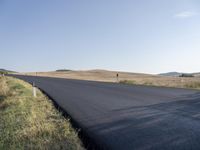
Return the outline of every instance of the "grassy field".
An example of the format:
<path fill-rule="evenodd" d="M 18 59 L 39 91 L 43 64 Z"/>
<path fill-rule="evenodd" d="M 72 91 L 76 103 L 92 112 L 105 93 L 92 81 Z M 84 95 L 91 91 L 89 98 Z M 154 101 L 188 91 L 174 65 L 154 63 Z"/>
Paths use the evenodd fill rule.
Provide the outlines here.
<path fill-rule="evenodd" d="M 151 86 L 166 87 L 183 88 L 196 89 L 200 89 L 200 78 L 195 78 L 197 77 L 192 78 L 188 78 L 174 77 L 161 77 L 157 76 L 159 77 L 151 78 L 138 79 L 130 80 L 122 80 L 119 82 L 123 84 L 127 84 L 144 85 Z"/>
<path fill-rule="evenodd" d="M 140 74 L 124 72 L 107 71 L 105 70 L 89 70 L 87 71 L 63 71 L 45 72 L 37 72 L 37 77 L 38 76 L 56 77 L 61 78 L 75 79 L 86 80 L 97 81 L 112 82 L 116 82 L 116 74 L 119 73 L 120 75 L 120 79 L 122 80 L 134 78 L 141 77 L 139 76 L 145 77 L 150 76 L 145 74 Z M 36 74 L 35 72 L 30 72 L 32 73 L 21 73 L 19 74 L 31 75 L 35 76 Z"/>
<path fill-rule="evenodd" d="M 63 149 L 70 150 L 75 150 L 84 149 L 81 142 L 78 137 L 77 132 L 72 128 L 70 123 L 67 119 L 63 117 L 61 113 L 56 110 L 51 101 L 46 98 L 40 91 L 37 91 L 37 98 L 33 98 L 32 93 L 32 89 L 31 85 L 20 80 L 9 77 L 0 77 L 0 150 L 3 149 L 15 150 L 17 149 L 21 150 L 26 149 L 32 149 L 39 150 L 50 149 L 59 150 Z"/>
<path fill-rule="evenodd" d="M 101 70 L 90 70 L 88 71 L 75 71 L 49 72 L 38 72 L 36 76 L 40 76 L 55 77 L 62 78 L 75 79 L 88 80 L 97 81 L 112 82 L 116 82 L 116 76 L 117 72 L 119 75 L 119 79 L 120 83 L 129 84 L 147 85 L 154 86 L 170 87 L 185 88 L 189 88 L 200 89 L 200 78 L 199 76 L 195 77 L 171 77 L 155 75 L 147 74 L 136 73 L 122 72 L 111 71 Z M 36 73 L 24 73 L 27 75 L 36 75 Z"/>

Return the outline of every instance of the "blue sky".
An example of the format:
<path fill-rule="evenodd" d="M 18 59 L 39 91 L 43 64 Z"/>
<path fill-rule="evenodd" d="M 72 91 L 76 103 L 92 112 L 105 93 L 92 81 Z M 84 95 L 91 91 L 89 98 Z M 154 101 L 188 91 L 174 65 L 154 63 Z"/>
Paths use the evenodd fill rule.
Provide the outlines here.
<path fill-rule="evenodd" d="M 64 68 L 73 69 L 103 69 L 150 73 L 156 73 L 172 71 L 191 72 L 200 72 L 200 1 L 198 0 L 102 0 L 16 0 L 0 0 L 0 68 L 4 68 L 19 71 L 46 71 Z"/>

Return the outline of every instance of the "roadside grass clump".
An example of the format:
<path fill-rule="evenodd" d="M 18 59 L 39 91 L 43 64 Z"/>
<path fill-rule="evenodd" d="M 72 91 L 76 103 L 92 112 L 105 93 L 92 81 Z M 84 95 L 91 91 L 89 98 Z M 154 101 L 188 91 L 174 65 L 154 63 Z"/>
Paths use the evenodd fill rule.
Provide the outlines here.
<path fill-rule="evenodd" d="M 195 89 L 200 89 L 200 81 L 194 81 L 190 79 L 178 80 L 173 79 L 175 80 L 173 81 L 169 80 L 165 81 L 153 80 L 147 80 L 143 79 L 145 80 L 121 80 L 120 83 L 122 84 L 139 85 L 153 86 L 164 87 L 182 88 Z"/>
<path fill-rule="evenodd" d="M 193 82 L 185 84 L 185 87 L 188 88 L 200 89 L 200 82 Z"/>
<path fill-rule="evenodd" d="M 147 81 L 143 83 L 145 84 L 143 85 L 153 86 L 155 84 L 151 83 L 153 82 Z"/>
<path fill-rule="evenodd" d="M 120 83 L 123 84 L 128 84 L 132 85 L 130 84 L 135 85 L 149 85 L 149 86 L 153 85 L 153 83 L 149 81 L 138 82 L 134 80 L 121 80 Z"/>
<path fill-rule="evenodd" d="M 7 95 L 8 95 L 9 89 L 8 85 L 7 84 L 7 78 L 2 76 L 1 78 L 0 76 L 0 96 L 3 97 Z"/>
<path fill-rule="evenodd" d="M 0 150 L 6 149 L 13 150 L 17 149 L 22 150 L 26 149 L 41 150 L 51 149 L 58 150 L 64 149 L 69 150 L 75 150 L 84 149 L 76 131 L 72 127 L 68 119 L 62 116 L 62 114 L 58 111 L 55 108 L 51 101 L 38 90 L 37 91 L 37 98 L 32 97 L 32 89 L 31 85 L 20 80 L 9 77 L 4 78 L 0 78 L 0 95 L 2 97 L 0 101 Z"/>
<path fill-rule="evenodd" d="M 118 83 L 125 84 L 135 84 L 137 83 L 133 80 L 122 80 Z"/>

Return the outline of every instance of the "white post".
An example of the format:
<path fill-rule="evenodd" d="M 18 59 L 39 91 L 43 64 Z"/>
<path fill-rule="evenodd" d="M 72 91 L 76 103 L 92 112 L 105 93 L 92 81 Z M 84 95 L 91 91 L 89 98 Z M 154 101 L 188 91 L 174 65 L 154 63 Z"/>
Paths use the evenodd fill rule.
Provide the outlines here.
<path fill-rule="evenodd" d="M 36 90 L 35 83 L 33 83 L 33 95 L 36 99 L 37 95 Z"/>

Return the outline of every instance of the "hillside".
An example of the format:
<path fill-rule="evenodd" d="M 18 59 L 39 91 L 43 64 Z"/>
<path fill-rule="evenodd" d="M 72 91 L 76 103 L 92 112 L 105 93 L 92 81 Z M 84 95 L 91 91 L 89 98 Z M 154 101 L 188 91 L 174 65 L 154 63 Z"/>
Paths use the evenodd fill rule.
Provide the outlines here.
<path fill-rule="evenodd" d="M 86 80 L 99 81 L 110 82 L 114 82 L 117 80 L 116 77 L 117 73 L 119 75 L 119 79 L 122 80 L 133 80 L 136 78 L 143 78 L 154 77 L 155 75 L 144 74 L 140 73 L 120 72 L 115 71 L 99 70 L 86 70 L 84 71 L 61 71 L 43 72 L 37 72 L 37 76 L 42 76 L 55 77 L 62 78 L 75 79 Z M 35 71 L 30 73 L 24 73 L 27 75 L 36 75 Z"/>
<path fill-rule="evenodd" d="M 196 73 L 193 73 L 194 76 L 199 77 L 200 77 L 200 72 Z"/>
<path fill-rule="evenodd" d="M 165 76 L 170 76 L 174 77 L 179 76 L 184 73 L 176 72 L 169 72 L 165 73 L 162 73 L 158 75 Z"/>
<path fill-rule="evenodd" d="M 184 74 L 187 75 L 193 76 L 196 77 L 200 77 L 200 72 L 194 73 L 188 73 L 174 72 L 169 72 L 165 73 L 162 73 L 157 75 L 163 76 L 174 77 L 178 77 Z"/>
<path fill-rule="evenodd" d="M 14 71 L 4 69 L 0 69 L 0 73 L 6 73 L 4 74 L 9 73 L 17 73 Z"/>
<path fill-rule="evenodd" d="M 139 73 L 122 72 L 103 70 L 87 70 L 83 71 L 65 71 L 57 72 L 59 71 L 47 72 L 37 72 L 37 75 L 35 72 L 27 73 L 23 73 L 23 75 L 41 76 L 48 77 L 53 77 L 71 79 L 86 80 L 95 81 L 112 82 L 116 82 L 132 84 L 146 85 L 157 86 L 171 87 L 188 88 L 199 88 L 200 84 L 200 81 L 198 77 L 192 77 L 182 78 L 175 76 L 167 76 L 155 75 Z M 116 78 L 117 74 L 119 75 L 118 79 Z"/>

